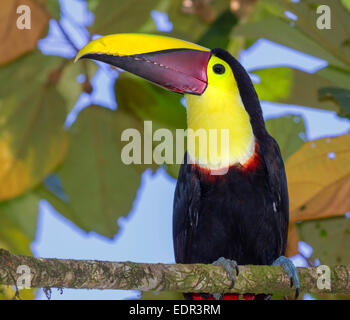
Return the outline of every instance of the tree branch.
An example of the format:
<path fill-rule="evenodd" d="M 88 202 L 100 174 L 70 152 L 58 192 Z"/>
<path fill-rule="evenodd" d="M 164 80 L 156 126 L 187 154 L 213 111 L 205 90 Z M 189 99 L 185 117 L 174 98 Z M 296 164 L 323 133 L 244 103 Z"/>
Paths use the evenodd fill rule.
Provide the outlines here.
<path fill-rule="evenodd" d="M 30 267 L 31 279 L 31 287 L 35 288 L 50 287 L 56 288 L 121 289 L 148 291 L 204 292 L 209 293 L 221 292 L 248 293 L 276 293 L 284 295 L 294 294 L 294 289 L 290 287 L 290 282 L 286 274 L 280 266 L 239 266 L 239 273 L 234 288 L 229 289 L 231 282 L 226 272 L 222 267 L 202 264 L 157 264 L 126 262 L 112 262 L 92 260 L 74 260 L 39 258 L 16 255 L 0 248 L 0 284 L 7 285 L 16 285 L 13 280 L 19 278 L 17 271 L 18 266 L 23 265 Z M 315 293 L 335 293 L 350 294 L 350 266 L 336 266 L 331 268 L 331 289 L 320 290 L 317 286 L 318 275 L 316 267 L 298 268 L 302 292 Z"/>

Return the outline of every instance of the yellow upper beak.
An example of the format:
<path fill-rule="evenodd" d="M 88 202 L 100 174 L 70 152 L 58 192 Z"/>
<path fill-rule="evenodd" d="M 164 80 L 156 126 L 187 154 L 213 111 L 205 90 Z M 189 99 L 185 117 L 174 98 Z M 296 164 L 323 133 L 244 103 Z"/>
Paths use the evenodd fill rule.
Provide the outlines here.
<path fill-rule="evenodd" d="M 75 62 L 85 55 L 93 53 L 96 54 L 105 54 L 117 56 L 121 56 L 141 54 L 173 49 L 190 49 L 210 52 L 210 50 L 204 47 L 182 40 L 159 35 L 128 33 L 121 34 L 116 34 L 104 36 L 92 41 L 80 50 L 75 58 Z"/>

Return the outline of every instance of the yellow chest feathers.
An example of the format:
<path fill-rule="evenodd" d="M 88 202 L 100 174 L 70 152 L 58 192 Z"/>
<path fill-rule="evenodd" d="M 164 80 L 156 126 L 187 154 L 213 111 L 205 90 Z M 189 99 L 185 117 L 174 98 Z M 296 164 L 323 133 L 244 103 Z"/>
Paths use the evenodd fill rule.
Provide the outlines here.
<path fill-rule="evenodd" d="M 204 168 L 213 170 L 223 168 L 235 164 L 243 164 L 249 160 L 254 153 L 255 142 L 249 116 L 245 109 L 241 100 L 237 86 L 226 86 L 231 81 L 227 81 L 222 85 L 216 81 L 214 84 L 209 81 L 208 86 L 204 93 L 200 96 L 192 95 L 186 95 L 188 131 L 187 146 L 188 153 L 190 160 Z"/>

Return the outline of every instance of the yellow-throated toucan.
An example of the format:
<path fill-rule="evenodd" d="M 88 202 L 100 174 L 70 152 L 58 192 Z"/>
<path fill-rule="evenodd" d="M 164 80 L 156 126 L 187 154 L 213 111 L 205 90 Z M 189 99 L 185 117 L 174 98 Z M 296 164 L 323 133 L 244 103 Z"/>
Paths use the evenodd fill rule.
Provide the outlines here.
<path fill-rule="evenodd" d="M 289 216 L 289 203 L 285 170 L 278 145 L 266 130 L 259 100 L 248 74 L 239 62 L 224 49 L 211 50 L 185 41 L 157 35 L 133 34 L 116 34 L 102 37 L 90 42 L 78 54 L 76 59 L 87 58 L 102 61 L 130 72 L 169 90 L 186 95 L 188 128 L 195 130 L 228 129 L 229 152 L 216 154 L 214 161 L 206 161 L 209 156 L 207 151 L 198 150 L 195 139 L 187 144 L 187 154 L 179 172 L 174 201 L 173 222 L 173 237 L 176 263 L 214 263 L 223 265 L 234 282 L 234 269 L 238 273 L 237 264 L 280 265 L 285 269 L 296 288 L 296 295 L 299 290 L 299 282 L 296 270 L 291 261 L 284 257 L 286 248 Z M 188 293 L 185 297 L 195 299 L 213 299 L 210 295 Z M 223 299 L 235 299 L 238 295 L 226 294 Z M 227 169 L 221 174 L 213 174 L 214 170 Z M 259 295 L 251 295 L 245 299 L 266 297 Z M 224 163 L 225 168 L 219 166 Z"/>

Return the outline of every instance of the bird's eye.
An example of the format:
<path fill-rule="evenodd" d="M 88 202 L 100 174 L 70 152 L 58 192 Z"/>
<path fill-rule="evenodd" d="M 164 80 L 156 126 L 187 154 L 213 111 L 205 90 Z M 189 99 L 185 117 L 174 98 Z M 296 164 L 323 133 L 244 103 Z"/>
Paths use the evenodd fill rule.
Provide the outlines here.
<path fill-rule="evenodd" d="M 215 64 L 213 67 L 213 71 L 217 74 L 221 74 L 225 73 L 225 67 L 221 64 Z"/>

